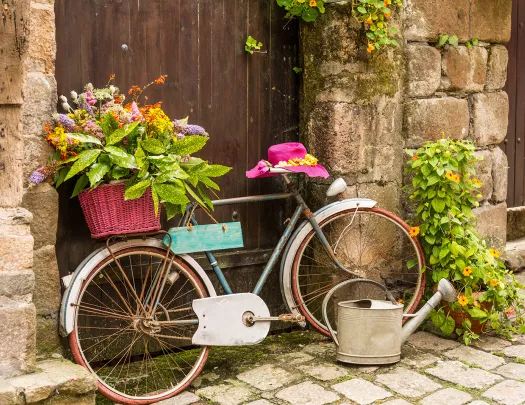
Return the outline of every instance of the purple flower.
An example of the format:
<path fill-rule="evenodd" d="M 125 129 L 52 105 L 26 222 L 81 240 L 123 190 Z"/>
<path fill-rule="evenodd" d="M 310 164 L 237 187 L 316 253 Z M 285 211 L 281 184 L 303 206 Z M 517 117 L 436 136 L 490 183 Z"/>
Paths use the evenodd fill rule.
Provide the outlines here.
<path fill-rule="evenodd" d="M 180 140 L 186 137 L 185 136 L 185 135 L 181 133 L 177 134 L 177 139 Z"/>
<path fill-rule="evenodd" d="M 206 136 L 208 135 L 203 127 L 202 127 L 198 125 L 193 125 L 189 124 L 182 127 L 181 132 L 182 134 L 187 135 L 201 135 Z"/>
<path fill-rule="evenodd" d="M 136 103 L 137 102 L 133 102 L 131 106 L 132 121 L 139 121 L 142 119 L 142 115 Z"/>
<path fill-rule="evenodd" d="M 44 171 L 44 167 L 40 167 L 33 172 L 29 178 L 29 182 L 35 185 L 36 185 L 40 183 L 45 180 L 45 176 L 42 172 Z"/>
<path fill-rule="evenodd" d="M 90 104 L 84 99 L 83 98 L 79 104 L 79 108 L 84 109 L 89 115 L 94 116 L 94 113 L 92 109 Z"/>
<path fill-rule="evenodd" d="M 58 114 L 57 122 L 62 125 L 67 132 L 71 132 L 74 131 L 76 125 L 73 119 L 72 119 L 65 114 Z"/>
<path fill-rule="evenodd" d="M 86 93 L 86 100 L 89 105 L 93 105 L 97 104 L 97 101 L 95 97 L 94 99 L 94 95 L 92 91 L 91 90 L 87 90 Z"/>

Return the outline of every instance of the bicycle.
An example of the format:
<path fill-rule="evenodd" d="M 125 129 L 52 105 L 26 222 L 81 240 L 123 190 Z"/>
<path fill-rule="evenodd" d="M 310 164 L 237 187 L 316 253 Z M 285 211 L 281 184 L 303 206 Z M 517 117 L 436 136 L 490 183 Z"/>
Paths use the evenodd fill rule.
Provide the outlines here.
<path fill-rule="evenodd" d="M 212 252 L 204 252 L 226 295 L 218 296 L 205 270 L 188 254 L 174 255 L 155 234 L 128 235 L 117 241 L 118 237 L 108 238 L 106 245 L 90 254 L 65 281 L 67 288 L 63 298 L 60 315 L 61 334 L 68 337 L 74 359 L 97 377 L 100 393 L 120 404 L 148 404 L 169 398 L 183 392 L 204 368 L 211 345 L 242 345 L 258 343 L 267 335 L 272 320 L 299 322 L 303 327 L 307 323 L 320 333 L 330 335 L 321 315 L 321 306 L 326 293 L 335 285 L 350 278 L 367 278 L 382 282 L 405 304 L 405 313 L 411 313 L 416 309 L 424 290 L 425 280 L 423 251 L 416 238 L 409 236 L 410 227 L 397 216 L 376 206 L 376 201 L 360 198 L 343 200 L 341 195 L 347 187 L 342 179 L 335 180 L 327 191 L 329 197 L 340 196 L 339 200 L 312 213 L 286 169 L 272 168 L 270 173 L 282 175 L 289 192 L 284 193 L 226 199 L 213 201 L 214 206 L 294 198 L 297 205 L 282 234 L 252 293 L 233 293 Z M 258 296 L 281 254 L 281 291 L 290 313 L 271 318 L 265 302 Z M 193 214 L 194 206 L 190 203 L 181 223 L 197 223 Z M 345 299 L 361 296 L 370 292 L 356 288 L 345 292 Z M 302 214 L 306 219 L 299 224 Z"/>

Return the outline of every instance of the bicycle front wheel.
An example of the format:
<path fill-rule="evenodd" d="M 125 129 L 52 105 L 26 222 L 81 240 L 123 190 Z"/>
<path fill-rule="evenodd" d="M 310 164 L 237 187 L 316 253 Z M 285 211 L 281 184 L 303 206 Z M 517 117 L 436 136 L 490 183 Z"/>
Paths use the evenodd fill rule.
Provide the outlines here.
<path fill-rule="evenodd" d="M 193 347 L 191 340 L 197 328 L 197 317 L 192 310 L 192 300 L 207 297 L 207 292 L 200 279 L 185 262 L 159 248 L 138 246 L 121 250 L 97 264 L 83 283 L 75 309 L 75 327 L 68 338 L 74 359 L 96 376 L 101 394 L 118 403 L 139 405 L 148 404 L 169 398 L 183 391 L 201 371 L 207 359 L 209 347 Z M 168 323 L 175 320 L 186 322 Z M 158 306 L 153 311 L 155 300 Z"/>
<path fill-rule="evenodd" d="M 409 234 L 410 228 L 405 222 L 390 212 L 377 208 L 359 208 L 339 211 L 321 221 L 319 225 L 341 264 L 346 268 L 359 274 L 361 278 L 366 278 L 383 283 L 405 307 L 404 313 L 413 313 L 423 294 L 425 285 L 424 260 L 423 252 L 418 240 Z M 330 289 L 341 282 L 354 277 L 338 268 L 331 259 L 317 237 L 315 231 L 311 230 L 302 240 L 294 258 L 291 271 L 291 284 L 293 297 L 297 308 L 310 324 L 318 331 L 329 336 L 322 314 L 322 302 Z M 369 285 L 359 284 L 349 286 L 338 291 L 330 301 L 327 312 L 331 323 L 335 324 L 335 318 L 337 302 L 351 300 L 369 298 L 384 299 L 384 293 Z"/>

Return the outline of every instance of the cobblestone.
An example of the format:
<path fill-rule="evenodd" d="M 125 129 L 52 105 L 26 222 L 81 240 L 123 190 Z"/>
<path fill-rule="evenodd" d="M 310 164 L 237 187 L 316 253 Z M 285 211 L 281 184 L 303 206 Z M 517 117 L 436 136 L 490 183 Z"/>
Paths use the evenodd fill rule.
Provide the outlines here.
<path fill-rule="evenodd" d="M 238 379 L 255 387 L 263 391 L 275 389 L 279 388 L 295 380 L 298 376 L 290 373 L 283 369 L 269 365 L 265 365 L 242 373 L 237 376 Z"/>
<path fill-rule="evenodd" d="M 491 370 L 506 363 L 502 358 L 489 353 L 484 352 L 467 346 L 461 346 L 453 350 L 445 353 L 445 356 L 452 359 L 456 359 L 462 361 L 478 366 L 486 370 Z"/>
<path fill-rule="evenodd" d="M 473 343 L 474 347 L 487 351 L 502 351 L 505 347 L 511 346 L 511 342 L 496 337 L 490 336 L 484 337 L 483 335 L 479 340 Z"/>
<path fill-rule="evenodd" d="M 347 375 L 348 373 L 347 369 L 332 364 L 326 363 L 328 364 L 316 364 L 302 365 L 298 366 L 299 370 L 319 380 L 327 381 L 343 377 Z"/>
<path fill-rule="evenodd" d="M 501 404 L 506 405 L 516 405 L 523 404 L 525 397 L 525 383 L 515 381 L 511 380 L 507 380 L 500 383 L 486 391 L 483 396 L 496 401 Z"/>
<path fill-rule="evenodd" d="M 382 388 L 375 385 L 368 381 L 361 379 L 352 379 L 332 386 L 332 388 L 344 395 L 347 398 L 361 405 L 365 405 L 373 403 L 378 400 L 384 399 L 393 396 L 391 393 Z"/>
<path fill-rule="evenodd" d="M 422 375 L 406 369 L 399 368 L 390 373 L 377 375 L 376 381 L 386 386 L 401 395 L 408 397 L 419 397 L 427 393 L 432 392 L 442 387 L 440 384 L 434 382 L 428 378 Z"/>
<path fill-rule="evenodd" d="M 280 391 L 276 395 L 277 398 L 284 400 L 294 405 L 322 405 L 334 402 L 340 399 L 338 395 L 332 392 L 326 390 L 321 386 L 308 382 L 303 382 L 303 383 L 289 387 Z"/>
<path fill-rule="evenodd" d="M 473 368 L 458 361 L 447 361 L 439 363 L 433 368 L 427 369 L 426 372 L 436 377 L 462 386 L 467 388 L 482 389 L 502 380 L 502 377 L 477 368 Z"/>
<path fill-rule="evenodd" d="M 430 350 L 438 352 L 455 348 L 461 345 L 459 342 L 452 340 L 444 339 L 432 334 L 425 332 L 419 332 L 414 334 L 409 338 L 407 342 L 411 345 L 417 348 L 426 350 Z"/>
<path fill-rule="evenodd" d="M 443 390 L 438 391 L 425 398 L 421 401 L 421 405 L 461 405 L 465 404 L 472 399 L 471 395 L 467 393 L 454 388 L 448 388 Z"/>
<path fill-rule="evenodd" d="M 201 389 L 196 392 L 197 394 L 209 399 L 222 405 L 237 405 L 247 401 L 254 398 L 254 392 L 248 388 L 229 385 L 227 384 L 221 384 L 223 385 L 212 386 Z"/>
<path fill-rule="evenodd" d="M 503 350 L 503 352 L 506 356 L 520 359 L 525 360 L 525 345 L 515 345 L 507 348 Z"/>
<path fill-rule="evenodd" d="M 512 363 L 508 363 L 500 367 L 496 370 L 494 372 L 499 374 L 505 377 L 518 380 L 525 380 L 525 364 Z"/>

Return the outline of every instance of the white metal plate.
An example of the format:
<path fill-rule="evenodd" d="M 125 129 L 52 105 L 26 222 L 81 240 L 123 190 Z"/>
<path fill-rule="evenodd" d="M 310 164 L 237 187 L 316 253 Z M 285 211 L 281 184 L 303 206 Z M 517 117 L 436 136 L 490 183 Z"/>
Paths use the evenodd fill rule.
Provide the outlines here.
<path fill-rule="evenodd" d="M 240 293 L 193 300 L 193 308 L 199 320 L 199 326 L 192 339 L 192 343 L 196 345 L 211 346 L 239 346 L 256 344 L 262 341 L 268 334 L 270 327 L 270 321 L 255 322 L 254 326 L 248 326 L 243 323 L 243 315 L 248 311 L 252 312 L 256 317 L 269 317 L 270 315 L 268 307 L 260 297 L 251 293 Z"/>

